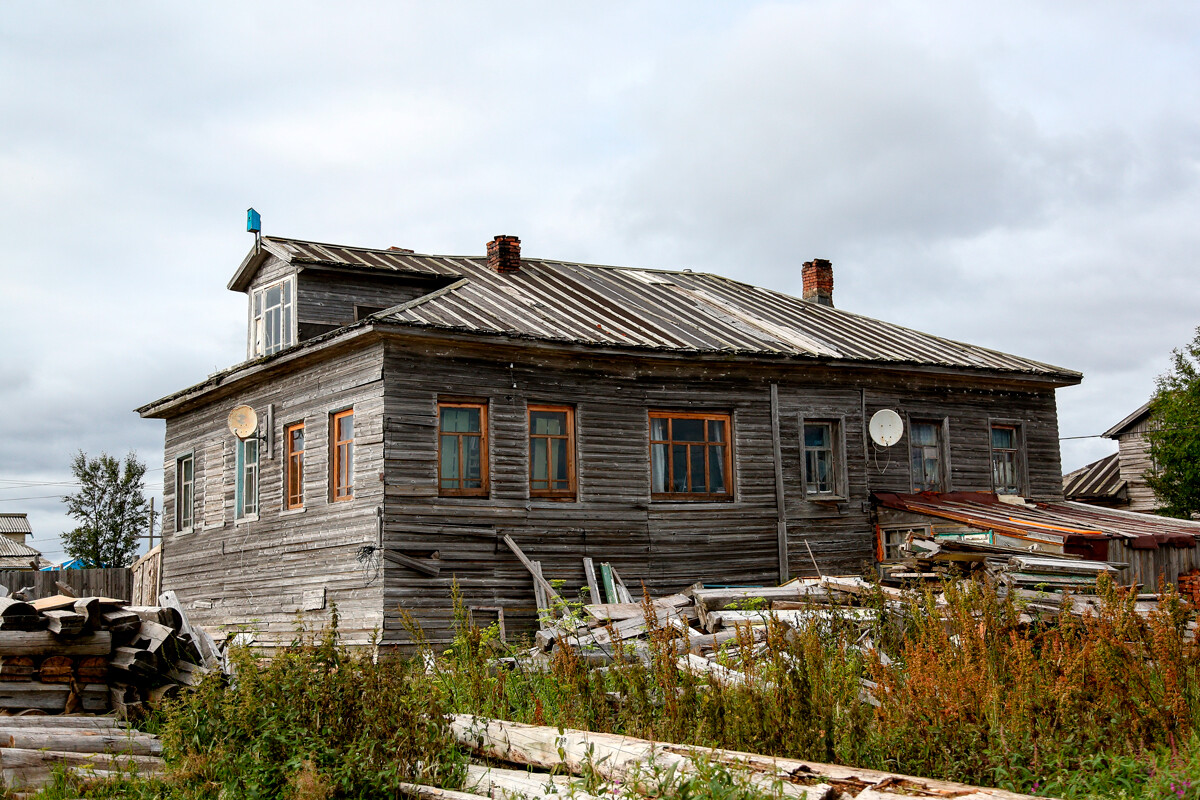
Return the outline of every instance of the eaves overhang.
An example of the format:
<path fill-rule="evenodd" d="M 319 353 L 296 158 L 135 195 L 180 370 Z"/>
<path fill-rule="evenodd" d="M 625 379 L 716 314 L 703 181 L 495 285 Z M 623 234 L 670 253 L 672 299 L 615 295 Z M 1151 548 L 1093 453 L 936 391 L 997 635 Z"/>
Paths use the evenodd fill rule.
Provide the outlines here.
<path fill-rule="evenodd" d="M 665 361 L 681 359 L 780 367 L 787 366 L 819 366 L 857 371 L 872 370 L 885 373 L 926 375 L 970 382 L 977 381 L 1043 389 L 1074 385 L 1082 378 L 1078 375 L 1049 375 L 1037 373 L 1003 372 L 981 368 L 951 367 L 903 362 L 875 362 L 731 350 L 682 350 L 675 348 L 600 345 L 525 336 L 503 332 L 463 332 L 411 324 L 382 318 L 396 310 L 388 309 L 358 322 L 326 333 L 275 354 L 247 361 L 213 374 L 202 382 L 135 409 L 142 418 L 167 418 L 220 390 L 224 392 L 248 379 L 329 357 L 347 347 L 365 343 L 365 337 L 396 336 L 456 344 L 485 343 L 523 349 L 576 353 L 623 358 L 637 357 Z"/>

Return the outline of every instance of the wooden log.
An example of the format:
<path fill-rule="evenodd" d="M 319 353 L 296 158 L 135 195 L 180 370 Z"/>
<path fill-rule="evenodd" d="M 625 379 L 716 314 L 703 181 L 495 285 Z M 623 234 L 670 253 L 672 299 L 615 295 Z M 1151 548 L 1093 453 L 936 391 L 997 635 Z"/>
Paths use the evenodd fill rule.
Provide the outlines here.
<path fill-rule="evenodd" d="M 51 727 L 56 729 L 73 730 L 95 730 L 99 731 L 128 730 L 127 725 L 113 716 L 75 715 L 71 716 L 42 716 L 0 716 L 0 729 L 7 730 L 22 728 L 44 728 Z"/>
<path fill-rule="evenodd" d="M 37 709 L 53 713 L 61 713 L 65 710 L 71 687 L 61 684 L 47 684 L 31 682 L 0 682 L 0 708 L 17 709 Z"/>
<path fill-rule="evenodd" d="M 35 656 L 56 655 L 84 656 L 89 655 L 107 655 L 111 649 L 112 637 L 109 631 L 99 631 L 67 639 L 61 639 L 47 631 L 22 632 L 18 631 L 0 631 L 0 656 L 19 655 Z"/>
<path fill-rule="evenodd" d="M 106 680 L 108 669 L 108 658 L 103 656 L 87 656 L 79 659 L 76 668 L 76 675 L 81 683 L 101 683 Z"/>
<path fill-rule="evenodd" d="M 534 773 L 527 771 L 484 766 L 471 764 L 467 766 L 467 775 L 463 785 L 472 792 L 498 800 L 510 800 L 517 797 L 526 800 L 562 800 L 565 796 L 582 800 L 595 800 L 594 796 L 584 792 L 579 784 L 566 776 Z"/>
<path fill-rule="evenodd" d="M 50 727 L 34 728 L 6 728 L 0 719 L 0 748 L 18 748 L 36 750 L 43 749 L 67 752 L 142 755 L 162 755 L 162 744 L 155 735 L 131 731 L 107 730 L 75 730 Z"/>
<path fill-rule="evenodd" d="M 14 599 L 10 597 L 0 598 L 0 618 L 37 616 L 38 611 L 34 606 L 29 603 Z"/>
<path fill-rule="evenodd" d="M 460 744 L 484 756 L 546 769 L 565 769 L 577 775 L 592 768 L 608 780 L 622 780 L 634 773 L 646 774 L 650 761 L 662 770 L 675 766 L 681 773 L 694 773 L 696 757 L 745 773 L 752 784 L 772 793 L 811 800 L 836 797 L 838 792 L 850 797 L 862 797 L 865 790 L 879 793 L 873 796 L 893 800 L 915 796 L 953 797 L 957 800 L 1034 800 L 1031 796 L 1004 791 L 893 773 L 694 746 L 659 743 L 629 737 L 500 721 L 460 714 L 451 716 L 451 729 Z"/>
<path fill-rule="evenodd" d="M 35 660 L 29 656 L 0 656 L 0 681 L 26 681 L 31 679 L 35 669 Z"/>
<path fill-rule="evenodd" d="M 73 659 L 68 656 L 47 656 L 40 664 L 38 670 L 38 680 L 43 683 L 71 683 L 75 676 Z"/>
<path fill-rule="evenodd" d="M 14 748 L 0 748 L 0 764 L 6 787 L 11 788 L 35 788 L 49 783 L 55 768 L 90 767 L 99 770 L 131 772 L 135 771 L 139 774 L 152 774 L 162 769 L 162 759 L 156 756 L 114 755 Z"/>
<path fill-rule="evenodd" d="M 5 617 L 0 617 L 0 631 L 36 631 L 44 629 L 46 624 L 46 620 L 36 613 L 31 615 L 20 615 Z"/>
<path fill-rule="evenodd" d="M 486 796 L 473 794 L 466 792 L 439 788 L 425 785 L 401 782 L 397 784 L 401 792 L 408 796 L 414 797 L 420 800 L 487 800 Z"/>
<path fill-rule="evenodd" d="M 46 629 L 55 634 L 70 636 L 81 633 L 88 620 L 87 615 L 78 613 L 73 610 L 51 610 L 43 613 L 43 617 L 47 620 Z"/>
<path fill-rule="evenodd" d="M 72 587 L 63 582 L 55 580 L 55 587 L 64 595 L 71 597 L 78 597 L 78 595 Z"/>

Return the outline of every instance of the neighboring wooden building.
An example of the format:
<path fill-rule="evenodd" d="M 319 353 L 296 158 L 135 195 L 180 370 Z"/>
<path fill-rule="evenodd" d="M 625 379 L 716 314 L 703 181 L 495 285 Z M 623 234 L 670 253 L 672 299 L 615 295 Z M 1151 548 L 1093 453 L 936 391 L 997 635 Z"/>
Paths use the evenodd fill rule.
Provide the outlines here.
<path fill-rule="evenodd" d="M 1067 499 L 1141 512 L 1154 513 L 1161 506 L 1145 479 L 1146 473 L 1154 468 L 1149 443 L 1145 435 L 1150 423 L 1149 403 L 1146 403 L 1104 433 L 1104 437 L 1117 440 L 1119 451 L 1064 476 L 1064 493 Z"/>
<path fill-rule="evenodd" d="M 821 259 L 803 265 L 805 300 L 703 273 L 626 269 L 522 257 L 515 237 L 496 237 L 485 256 L 435 256 L 262 237 L 228 286 L 249 296 L 248 361 L 139 409 L 143 417 L 166 419 L 162 584 L 183 599 L 196 622 L 252 627 L 260 644 L 291 641 L 298 611 L 319 622 L 335 603 L 348 641 L 392 646 L 407 641 L 398 610 L 409 612 L 435 642 L 449 637 L 451 586 L 479 616 L 503 611 L 509 632 L 533 624 L 535 612 L 531 577 L 501 540 L 508 534 L 570 593 L 584 583 L 581 557 L 612 562 L 627 581 L 659 594 L 695 583 L 766 584 L 798 574 L 859 572 L 874 562 L 876 542 L 871 492 L 956 491 L 997 492 L 1044 500 L 1062 500 L 1055 389 L 1080 382 L 1078 372 L 940 338 L 833 308 L 833 267 Z M 905 436 L 891 448 L 876 447 L 865 434 L 871 415 L 892 408 L 905 419 Z M 226 427 L 227 414 L 240 403 L 257 410 L 263 438 L 236 439 Z"/>
<path fill-rule="evenodd" d="M 33 533 L 26 513 L 0 513 L 0 569 L 39 569 L 42 561 L 41 553 L 27 544 L 27 538 Z M 11 591 L 22 587 L 8 587 Z"/>

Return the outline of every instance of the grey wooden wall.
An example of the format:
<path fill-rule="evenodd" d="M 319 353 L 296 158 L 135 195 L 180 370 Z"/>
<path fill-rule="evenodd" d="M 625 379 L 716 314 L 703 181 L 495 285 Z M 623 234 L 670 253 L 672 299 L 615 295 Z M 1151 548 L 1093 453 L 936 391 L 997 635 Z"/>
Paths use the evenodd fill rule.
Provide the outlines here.
<path fill-rule="evenodd" d="M 264 374 L 249 388 L 218 393 L 199 406 L 167 421 L 165 457 L 163 588 L 176 591 L 195 624 L 229 625 L 252 630 L 261 644 L 285 644 L 291 640 L 301 617 L 316 626 L 328 623 L 330 606 L 337 603 L 346 642 L 367 643 L 382 624 L 382 581 L 367 584 L 355 555 L 360 547 L 377 543 L 377 510 L 382 504 L 383 413 L 382 345 L 376 344 L 315 364 Z M 233 405 L 250 404 L 265 421 L 267 406 L 274 406 L 274 458 L 268 458 L 266 444 L 261 445 L 259 512 L 257 520 L 235 521 L 235 439 L 227 428 L 226 417 Z M 355 410 L 354 500 L 331 503 L 329 485 L 329 414 L 350 407 Z M 303 420 L 306 427 L 304 511 L 283 510 L 283 426 Z M 187 534 L 175 531 L 175 458 L 189 451 L 195 455 L 196 528 Z M 314 593 L 324 594 L 323 607 L 304 609 L 315 604 Z"/>
<path fill-rule="evenodd" d="M 414 613 L 434 642 L 451 635 L 447 599 L 455 583 L 468 605 L 505 607 L 509 631 L 530 625 L 535 617 L 530 577 L 498 539 L 508 533 L 571 593 L 583 583 L 582 556 L 613 562 L 626 580 L 660 594 L 698 582 L 765 585 L 778 579 L 777 517 L 769 384 L 779 383 L 781 441 L 791 574 L 813 573 L 806 542 L 826 572 L 860 572 L 874 556 L 868 497 L 871 490 L 911 491 L 906 439 L 885 454 L 863 449 L 864 416 L 885 407 L 948 421 L 952 490 L 990 491 L 989 419 L 1019 421 L 1026 435 L 1030 498 L 1061 499 L 1056 413 L 1052 388 L 1018 390 L 1009 385 L 978 386 L 979 380 L 925 377 L 860 370 L 655 359 L 609 359 L 517 349 L 422 346 L 411 342 L 390 344 L 385 359 L 385 546 L 416 558 L 438 553 L 443 572 L 433 578 L 401 565 L 385 564 L 385 644 L 405 642 L 397 608 Z M 733 414 L 735 501 L 730 503 L 650 502 L 647 411 L 655 409 L 727 411 Z M 491 491 L 489 498 L 442 498 L 437 495 L 436 403 L 439 395 L 487 400 L 489 408 Z M 576 503 L 531 499 L 528 494 L 526 408 L 529 403 L 566 403 L 576 407 L 579 495 Z M 843 418 L 849 492 L 844 501 L 816 503 L 802 498 L 800 417 Z"/>

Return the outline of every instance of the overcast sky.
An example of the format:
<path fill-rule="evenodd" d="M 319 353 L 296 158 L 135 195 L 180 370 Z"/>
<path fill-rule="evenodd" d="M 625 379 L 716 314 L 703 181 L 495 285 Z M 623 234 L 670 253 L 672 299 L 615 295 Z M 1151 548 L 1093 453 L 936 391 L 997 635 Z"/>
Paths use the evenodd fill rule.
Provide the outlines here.
<path fill-rule="evenodd" d="M 136 452 L 150 464 L 149 487 L 161 492 L 163 422 L 140 420 L 132 410 L 244 358 L 245 298 L 224 288 L 253 239 L 243 231 L 246 207 L 261 211 L 265 233 L 345 244 L 479 255 L 495 233 L 518 234 L 528 255 L 644 267 L 702 269 L 799 295 L 801 262 L 817 257 L 833 260 L 838 307 L 1079 370 L 1085 383 L 1058 392 L 1062 436 L 1098 434 L 1146 400 L 1170 355 L 1200 325 L 1200 5 L 1182 2 L 900 2 L 686 3 L 3 3 L 0 14 L 0 511 L 29 511 L 38 548 L 57 560 L 59 532 L 71 526 L 59 500 L 74 451 Z M 1106 439 L 1064 441 L 1064 467 L 1074 468 L 1116 449 Z"/>

